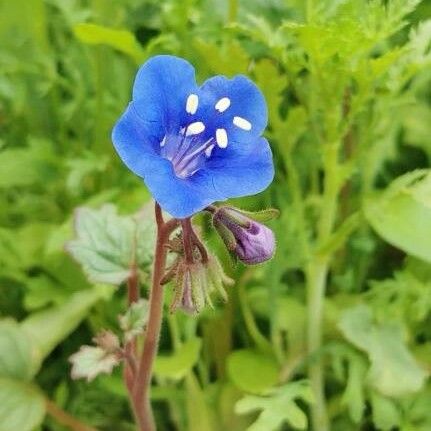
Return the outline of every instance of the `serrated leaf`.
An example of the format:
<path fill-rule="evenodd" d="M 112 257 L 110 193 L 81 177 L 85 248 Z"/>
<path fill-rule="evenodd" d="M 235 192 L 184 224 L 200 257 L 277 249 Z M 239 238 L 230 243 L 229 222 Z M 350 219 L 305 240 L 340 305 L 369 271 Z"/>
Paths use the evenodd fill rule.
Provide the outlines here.
<path fill-rule="evenodd" d="M 431 262 L 431 220 L 431 170 L 423 170 L 408 173 L 394 180 L 384 193 L 370 198 L 365 203 L 365 214 L 367 219 L 376 232 L 388 242 L 406 252 L 427 261 Z"/>
<path fill-rule="evenodd" d="M 37 368 L 34 363 L 34 358 L 31 344 L 31 340 L 22 329 L 19 324 L 11 319 L 0 320 L 0 378 L 7 377 L 22 380 L 30 380 Z"/>
<path fill-rule="evenodd" d="M 236 413 L 241 414 L 249 413 L 258 410 L 262 410 L 258 418 L 251 426 L 247 428 L 247 431 L 274 431 L 279 429 L 285 422 L 295 429 L 306 429 L 308 423 L 306 414 L 298 406 L 296 402 L 299 399 L 309 403 L 312 401 L 312 394 L 308 382 L 294 382 L 278 388 L 271 391 L 269 395 L 264 397 L 254 396 L 247 396 L 238 401 L 235 406 Z"/>
<path fill-rule="evenodd" d="M 71 375 L 73 379 L 85 378 L 88 382 L 92 380 L 100 374 L 104 373 L 107 374 L 111 374 L 114 367 L 120 363 L 121 360 L 117 353 L 109 353 L 99 347 L 83 345 L 80 350 L 71 356 L 69 360 L 72 364 L 72 368 Z"/>
<path fill-rule="evenodd" d="M 43 396 L 40 391 L 30 384 L 9 379 L 0 378 L 0 431 L 31 431 L 41 424 L 45 415 L 45 401 Z"/>
<path fill-rule="evenodd" d="M 367 353 L 371 363 L 368 378 L 369 384 L 384 395 L 398 397 L 418 391 L 422 388 L 426 375 L 425 371 L 421 369 L 407 348 L 402 338 L 400 327 L 390 324 L 377 324 L 373 322 L 371 310 L 366 305 L 359 305 L 344 312 L 339 323 L 339 327 L 347 339 L 356 346 Z"/>
<path fill-rule="evenodd" d="M 155 229 L 152 217 L 144 211 L 135 218 L 131 216 L 119 216 L 114 205 L 104 205 L 98 210 L 87 208 L 80 208 L 77 212 L 75 220 L 76 239 L 69 242 L 65 247 L 82 266 L 87 276 L 91 282 L 118 285 L 125 281 L 132 273 L 131 267 L 135 258 L 139 267 L 146 266 L 151 262 L 155 237 Z"/>
<path fill-rule="evenodd" d="M 250 349 L 243 349 L 232 352 L 227 359 L 227 371 L 232 382 L 240 389 L 246 392 L 261 394 L 265 392 L 277 383 L 279 370 L 278 369 L 277 363 L 273 357 L 264 354 L 258 351 Z"/>
<path fill-rule="evenodd" d="M 120 326 L 124 333 L 126 341 L 129 341 L 135 337 L 143 332 L 144 327 L 148 321 L 149 305 L 148 300 L 142 299 L 132 304 L 131 305 L 125 314 L 119 317 Z"/>
<path fill-rule="evenodd" d="M 202 343 L 201 339 L 196 337 L 189 340 L 185 343 L 172 355 L 167 356 L 163 355 L 159 355 L 156 359 L 154 369 L 155 374 L 160 377 L 169 378 L 175 380 L 179 380 L 185 377 L 186 375 L 198 361 Z"/>

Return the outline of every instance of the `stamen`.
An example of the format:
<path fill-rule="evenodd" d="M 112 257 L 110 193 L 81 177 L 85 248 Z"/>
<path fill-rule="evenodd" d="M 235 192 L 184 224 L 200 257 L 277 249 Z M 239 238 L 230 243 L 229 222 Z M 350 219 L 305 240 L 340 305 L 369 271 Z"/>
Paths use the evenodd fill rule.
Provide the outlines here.
<path fill-rule="evenodd" d="M 222 97 L 217 103 L 216 102 L 215 109 L 221 113 L 228 109 L 231 103 L 230 99 L 226 97 Z"/>
<path fill-rule="evenodd" d="M 182 158 L 181 163 L 187 165 L 188 162 L 194 159 L 196 155 L 198 155 L 204 151 L 209 145 L 213 138 L 210 138 L 210 139 L 196 149 L 192 152 L 188 154 L 184 157 Z"/>
<path fill-rule="evenodd" d="M 193 151 L 193 152 L 186 155 L 176 164 L 174 162 L 174 169 L 177 175 L 184 178 L 192 174 L 196 171 L 196 168 L 193 169 L 193 162 L 203 153 L 207 154 L 206 152 L 211 146 L 214 147 L 214 144 L 212 144 L 213 138 L 210 138 L 203 144 Z"/>
<path fill-rule="evenodd" d="M 228 138 L 227 133 L 225 129 L 221 128 L 216 130 L 216 137 L 217 145 L 221 148 L 226 148 L 228 144 Z"/>
<path fill-rule="evenodd" d="M 233 124 L 238 127 L 242 129 L 247 131 L 251 130 L 252 126 L 252 124 L 247 120 L 241 117 L 237 116 L 236 115 L 233 119 Z"/>
<path fill-rule="evenodd" d="M 164 147 L 166 143 L 166 134 L 160 143 L 160 147 Z"/>
<path fill-rule="evenodd" d="M 208 159 L 210 157 L 215 146 L 213 145 L 215 144 L 211 144 L 205 151 L 205 154 Z"/>
<path fill-rule="evenodd" d="M 186 112 L 193 115 L 194 114 L 196 113 L 198 107 L 199 101 L 199 99 L 197 95 L 195 94 L 190 94 L 187 99 L 186 106 Z"/>
<path fill-rule="evenodd" d="M 205 124 L 199 121 L 189 124 L 189 125 L 186 130 L 186 136 L 194 135 L 202 133 L 205 129 Z"/>

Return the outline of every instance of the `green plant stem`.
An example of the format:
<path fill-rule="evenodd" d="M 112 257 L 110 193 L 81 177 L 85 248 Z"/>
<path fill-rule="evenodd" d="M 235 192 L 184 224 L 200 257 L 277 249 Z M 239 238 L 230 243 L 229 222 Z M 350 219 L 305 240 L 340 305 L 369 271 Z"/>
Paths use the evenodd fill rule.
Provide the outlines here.
<path fill-rule="evenodd" d="M 238 8 L 238 0 L 229 0 L 229 7 L 228 18 L 228 22 L 231 23 L 235 22 L 237 20 Z"/>
<path fill-rule="evenodd" d="M 170 235 L 177 225 L 177 220 L 171 220 L 166 223 L 163 220 L 160 206 L 156 203 L 155 208 L 155 213 L 157 225 L 157 238 L 151 290 L 149 300 L 149 316 L 143 348 L 134 383 L 132 401 L 136 417 L 140 431 L 155 431 L 156 427 L 150 401 L 150 391 L 153 366 L 157 351 L 161 328 L 163 315 L 163 288 L 161 281 L 164 275 L 166 264 L 167 249 L 166 245 Z"/>
<path fill-rule="evenodd" d="M 314 355 L 318 354 L 318 356 L 310 361 L 309 370 L 309 377 L 314 398 L 314 402 L 312 406 L 312 422 L 314 431 L 328 431 L 329 429 L 324 390 L 324 377 L 322 360 L 319 354 L 322 343 L 322 331 L 321 331 L 323 316 L 323 307 L 328 269 L 328 264 L 325 260 L 321 262 L 315 262 L 309 270 L 308 279 L 308 351 L 309 355 Z"/>
<path fill-rule="evenodd" d="M 253 314 L 248 305 L 247 301 L 247 297 L 245 289 L 245 286 L 252 276 L 253 272 L 252 268 L 247 268 L 241 277 L 241 278 L 237 284 L 238 297 L 245 324 L 248 332 L 258 348 L 266 352 L 272 352 L 272 348 L 271 344 L 262 334 L 259 330 L 253 316 Z"/>
<path fill-rule="evenodd" d="M 52 401 L 46 398 L 46 409 L 48 414 L 58 422 L 58 423 L 67 427 L 73 431 L 97 431 L 97 429 L 83 423 L 62 409 L 56 404 Z"/>
<path fill-rule="evenodd" d="M 322 345 L 323 310 L 327 279 L 329 269 L 330 255 L 322 255 L 316 252 L 307 268 L 308 320 L 308 352 L 310 356 L 314 357 L 309 366 L 309 376 L 315 401 L 312 407 L 312 422 L 314 431 L 330 431 L 324 389 L 324 374 L 322 357 L 320 353 Z M 331 236 L 336 216 L 339 187 L 338 174 L 338 158 L 339 142 L 327 143 L 324 155 L 324 188 L 321 215 L 318 226 L 317 241 L 318 249 L 321 244 L 325 244 Z"/>
<path fill-rule="evenodd" d="M 314 9 L 313 0 L 306 0 L 306 21 L 309 23 L 313 21 Z"/>

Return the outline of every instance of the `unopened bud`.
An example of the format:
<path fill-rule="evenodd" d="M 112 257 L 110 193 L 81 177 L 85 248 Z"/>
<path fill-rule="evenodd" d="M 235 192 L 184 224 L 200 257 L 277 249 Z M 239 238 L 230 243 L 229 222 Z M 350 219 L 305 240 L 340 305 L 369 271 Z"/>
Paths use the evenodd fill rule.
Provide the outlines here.
<path fill-rule="evenodd" d="M 118 351 L 120 347 L 120 343 L 118 338 L 112 331 L 104 330 L 98 334 L 93 338 L 93 342 L 107 353 L 114 353 Z"/>
<path fill-rule="evenodd" d="M 266 261 L 272 258 L 275 252 L 275 238 L 271 229 L 251 218 L 250 213 L 246 213 L 231 207 L 221 207 L 213 214 L 213 223 L 229 251 L 233 254 L 237 256 L 239 260 L 248 265 L 258 264 Z"/>

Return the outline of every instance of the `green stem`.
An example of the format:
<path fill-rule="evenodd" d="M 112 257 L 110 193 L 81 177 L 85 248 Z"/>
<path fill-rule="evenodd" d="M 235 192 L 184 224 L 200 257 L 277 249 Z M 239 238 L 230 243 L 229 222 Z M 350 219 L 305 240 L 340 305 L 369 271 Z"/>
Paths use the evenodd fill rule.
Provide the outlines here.
<path fill-rule="evenodd" d="M 272 348 L 271 344 L 260 332 L 254 319 L 253 314 L 248 305 L 246 292 L 245 289 L 245 285 L 252 275 L 252 271 L 249 267 L 244 273 L 239 281 L 237 285 L 238 295 L 241 310 L 247 330 L 249 334 L 255 343 L 257 347 L 263 351 L 268 352 L 272 352 Z"/>
<path fill-rule="evenodd" d="M 314 9 L 313 0 L 306 0 L 306 21 L 309 23 L 313 21 Z"/>
<path fill-rule="evenodd" d="M 324 388 L 324 376 L 322 360 L 319 352 L 321 348 L 322 340 L 322 331 L 321 331 L 323 316 L 323 307 L 328 269 L 328 264 L 327 261 L 315 262 L 310 269 L 308 276 L 309 287 L 308 290 L 308 351 L 309 355 L 320 355 L 312 359 L 309 366 L 309 377 L 314 398 L 314 402 L 312 406 L 312 422 L 314 431 L 328 431 L 329 429 Z"/>
<path fill-rule="evenodd" d="M 238 0 L 229 0 L 229 7 L 228 18 L 228 22 L 231 23 L 235 22 L 237 20 L 238 8 Z"/>
<path fill-rule="evenodd" d="M 315 401 L 312 407 L 312 422 L 314 431 L 330 431 L 324 389 L 324 375 L 323 362 L 320 353 L 322 344 L 323 309 L 330 258 L 330 255 L 315 254 L 307 270 L 308 294 L 308 352 L 310 356 L 317 356 L 310 362 L 309 371 L 309 376 Z M 326 243 L 331 236 L 337 212 L 337 199 L 339 190 L 338 171 L 338 158 L 339 142 L 327 144 L 324 155 L 324 165 L 325 173 L 323 199 L 321 217 L 319 221 L 317 242 L 318 246 Z"/>

